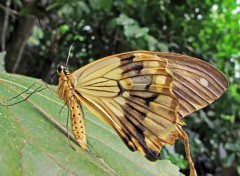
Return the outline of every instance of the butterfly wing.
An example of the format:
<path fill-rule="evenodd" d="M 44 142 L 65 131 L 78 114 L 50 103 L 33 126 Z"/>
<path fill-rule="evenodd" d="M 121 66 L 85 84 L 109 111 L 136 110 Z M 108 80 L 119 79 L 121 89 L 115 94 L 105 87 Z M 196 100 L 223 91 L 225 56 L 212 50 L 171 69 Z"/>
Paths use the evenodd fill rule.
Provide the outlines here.
<path fill-rule="evenodd" d="M 179 101 L 180 105 L 178 112 L 181 117 L 185 117 L 193 112 L 203 108 L 210 104 L 221 96 L 226 90 L 228 86 L 228 82 L 225 76 L 217 69 L 211 65 L 203 61 L 189 56 L 171 53 L 159 52 L 154 52 L 158 56 L 167 59 L 168 63 L 168 67 L 173 73 L 174 82 L 173 83 L 172 89 L 174 93 L 177 97 Z"/>
<path fill-rule="evenodd" d="M 182 125 L 183 123 L 178 117 L 176 112 L 179 104 L 177 99 L 171 89 L 173 78 L 167 67 L 167 61 L 151 54 L 135 53 L 128 53 L 103 59 L 87 66 L 73 73 L 74 86 L 78 96 L 81 101 L 97 115 L 113 127 L 132 151 L 139 150 L 146 157 L 150 160 L 156 160 L 159 155 L 161 146 L 165 144 L 173 144 L 177 136 L 177 125 Z"/>
<path fill-rule="evenodd" d="M 167 53 L 155 53 L 143 51 L 136 51 L 134 52 L 124 53 L 107 57 L 92 63 L 78 70 L 72 74 L 72 82 L 74 86 L 77 97 L 91 110 L 99 117 L 112 126 L 118 133 L 123 140 L 132 151 L 138 150 L 147 158 L 153 161 L 158 158 L 162 145 L 167 144 L 173 145 L 176 139 L 182 136 L 181 127 L 184 123 L 180 120 L 179 115 L 183 117 L 190 113 L 203 107 L 210 103 L 220 96 L 224 91 L 214 96 L 199 96 L 198 88 L 206 95 L 211 95 L 213 89 L 208 89 L 204 92 L 204 87 L 210 88 L 217 87 L 215 83 L 213 77 L 217 74 L 217 82 L 221 82 L 225 78 L 215 68 L 204 62 L 197 60 L 192 60 L 186 56 L 178 55 L 170 55 L 169 58 Z M 189 70 L 191 63 L 199 62 L 198 69 L 195 73 L 193 68 Z M 212 69 L 206 73 L 201 71 L 207 68 Z M 193 95 L 184 94 L 186 90 Z M 203 99 L 207 97 L 207 101 Z M 186 136 L 181 138 L 186 139 Z"/>

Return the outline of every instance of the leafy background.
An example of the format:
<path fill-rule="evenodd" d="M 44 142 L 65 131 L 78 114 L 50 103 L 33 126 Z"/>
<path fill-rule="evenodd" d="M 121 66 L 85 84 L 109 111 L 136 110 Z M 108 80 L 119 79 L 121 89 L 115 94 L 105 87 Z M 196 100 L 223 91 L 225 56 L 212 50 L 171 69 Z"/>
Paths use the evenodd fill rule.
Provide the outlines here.
<path fill-rule="evenodd" d="M 56 69 L 59 64 L 64 64 L 71 44 L 75 43 L 69 63 L 70 70 L 74 70 L 96 59 L 116 53 L 134 50 L 167 51 L 185 54 L 200 58 L 216 66 L 225 74 L 229 81 L 229 87 L 226 93 L 218 101 L 201 111 L 195 113 L 184 119 L 187 124 L 184 128 L 188 133 L 190 138 L 192 155 L 199 175 L 240 175 L 240 169 L 240 91 L 240 68 L 239 64 L 240 52 L 240 0 L 205 0 L 201 1 L 193 0 L 128 0 L 124 1 L 100 0 L 73 0 L 69 2 L 61 0 L 32 0 L 28 1 L 18 0 L 0 0 L 0 51 L 0 64 L 5 54 L 5 66 L 0 66 L 0 70 L 40 78 L 49 83 L 49 77 Z M 169 159 L 179 167 L 183 173 L 187 173 L 188 166 L 184 156 L 184 150 L 181 142 L 177 142 L 174 147 L 163 150 L 161 159 Z M 6 134 L 14 135 L 14 130 L 7 126 L 7 120 L 1 116 L 1 124 L 5 129 Z M 1 96 L 7 96 L 3 92 L 7 88 L 1 89 Z M 2 143 L 0 148 L 10 152 Z M 17 104 L 27 110 L 27 105 Z M 1 108 L 0 113 L 10 113 Z M 31 118 L 25 112 L 24 119 Z M 0 78 L 8 79 L 1 74 Z M 19 138 L 18 142 L 22 143 L 24 141 Z M 55 135 L 50 135 L 52 141 Z M 42 160 L 34 162 L 41 164 Z M 8 142 L 12 140 L 3 138 Z M 95 145 L 92 145 L 93 151 Z"/>

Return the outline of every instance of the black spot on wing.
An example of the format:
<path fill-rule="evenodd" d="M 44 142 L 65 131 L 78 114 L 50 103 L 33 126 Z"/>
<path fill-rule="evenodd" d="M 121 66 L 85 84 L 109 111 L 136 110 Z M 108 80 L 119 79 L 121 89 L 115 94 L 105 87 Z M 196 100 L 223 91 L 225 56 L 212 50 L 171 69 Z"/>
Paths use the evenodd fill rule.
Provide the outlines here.
<path fill-rule="evenodd" d="M 136 57 L 132 54 L 128 55 L 123 55 L 118 57 L 121 59 L 121 65 L 130 64 L 128 63 L 133 63 L 133 59 Z"/>
<path fill-rule="evenodd" d="M 152 79 L 151 79 L 151 82 L 149 84 L 146 85 L 145 90 L 149 90 L 150 86 L 152 85 Z M 152 77 L 151 77 L 152 78 Z"/>
<path fill-rule="evenodd" d="M 146 106 L 150 107 L 149 106 L 149 104 L 155 100 L 158 96 L 157 92 L 156 94 L 155 92 L 152 96 L 144 99 L 146 104 Z"/>
<path fill-rule="evenodd" d="M 130 99 L 137 102 L 142 103 L 148 107 L 149 107 L 149 104 L 155 100 L 158 96 L 160 94 L 156 93 L 152 93 L 148 92 L 149 93 L 143 92 L 140 94 L 134 94 L 134 92 L 132 91 L 129 96 L 129 100 Z"/>
<path fill-rule="evenodd" d="M 145 157 L 149 160 L 152 161 L 156 161 L 160 156 L 160 151 L 157 152 L 150 149 L 144 148 L 144 150 L 146 153 Z"/>
<path fill-rule="evenodd" d="M 124 90 L 120 83 L 118 82 L 120 81 L 117 81 L 117 85 L 120 91 L 118 92 L 118 96 L 122 95 L 124 91 Z"/>
<path fill-rule="evenodd" d="M 130 63 L 132 64 L 128 64 L 120 67 L 124 70 L 122 73 L 123 74 L 133 71 L 137 73 L 138 74 L 140 74 L 142 69 L 144 68 L 142 64 L 143 63 Z"/>

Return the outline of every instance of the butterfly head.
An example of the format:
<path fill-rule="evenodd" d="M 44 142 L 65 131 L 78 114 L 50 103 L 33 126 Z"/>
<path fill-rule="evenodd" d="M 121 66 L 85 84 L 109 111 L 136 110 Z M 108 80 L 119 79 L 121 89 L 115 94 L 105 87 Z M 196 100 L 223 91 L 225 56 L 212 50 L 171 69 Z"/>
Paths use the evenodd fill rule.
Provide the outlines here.
<path fill-rule="evenodd" d="M 67 67 L 66 67 L 62 65 L 60 65 L 57 70 L 57 73 L 60 75 L 62 73 L 65 75 L 70 75 L 70 73 Z"/>

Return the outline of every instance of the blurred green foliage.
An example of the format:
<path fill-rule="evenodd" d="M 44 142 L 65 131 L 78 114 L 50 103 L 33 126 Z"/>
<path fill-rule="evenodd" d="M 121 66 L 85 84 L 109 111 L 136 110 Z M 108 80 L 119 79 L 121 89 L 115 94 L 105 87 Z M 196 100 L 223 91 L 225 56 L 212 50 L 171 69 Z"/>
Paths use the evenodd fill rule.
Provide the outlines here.
<path fill-rule="evenodd" d="M 128 0 L 124 1 L 102 0 L 95 0 L 81 1 L 77 0 L 67 1 L 59 0 L 39 1 L 38 10 L 34 12 L 25 9 L 21 0 L 15 0 L 11 6 L 20 12 L 20 14 L 27 13 L 39 17 L 40 21 L 34 27 L 32 35 L 29 39 L 18 73 L 39 77 L 46 80 L 58 64 L 65 63 L 70 45 L 75 43 L 69 64 L 70 70 L 74 70 L 96 59 L 116 53 L 133 50 L 170 51 L 189 55 L 203 59 L 219 68 L 227 77 L 229 81 L 229 87 L 227 93 L 215 103 L 201 111 L 195 113 L 185 120 L 187 124 L 186 130 L 190 136 L 191 150 L 196 167 L 200 176 L 209 173 L 217 175 L 235 175 L 240 174 L 240 78 L 240 9 L 240 0 L 205 0 L 201 1 L 183 0 Z M 176 143 L 174 152 L 168 157 L 184 169 L 188 166 L 181 156 L 177 160 L 174 153 L 184 153 L 182 143 Z M 18 20 L 17 16 L 10 19 L 6 45 L 10 45 L 10 37 L 14 30 L 14 26 Z M 49 73 L 41 72 L 46 64 L 51 65 Z M 162 153 L 163 158 L 168 156 L 169 151 L 165 149 Z"/>
<path fill-rule="evenodd" d="M 0 72 L 6 72 L 4 66 L 4 59 L 6 52 L 4 51 L 2 52 L 0 52 Z"/>

